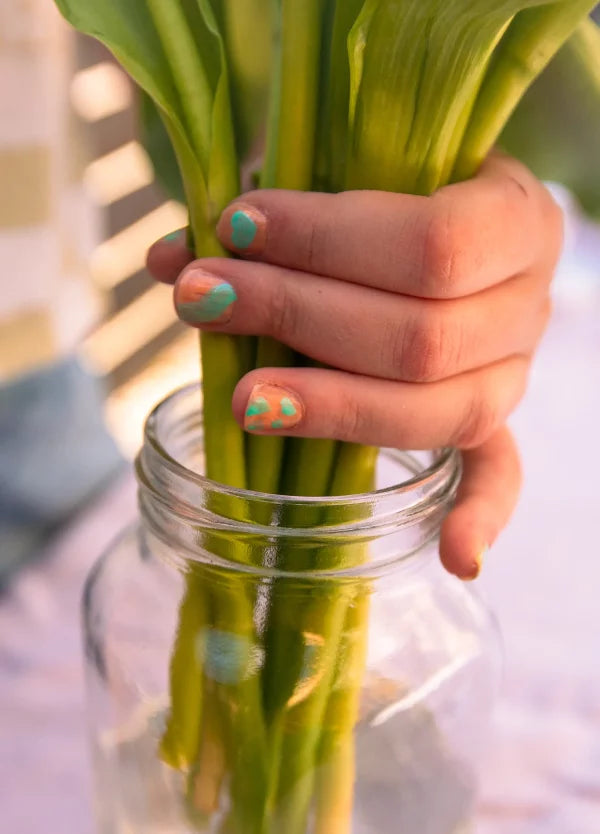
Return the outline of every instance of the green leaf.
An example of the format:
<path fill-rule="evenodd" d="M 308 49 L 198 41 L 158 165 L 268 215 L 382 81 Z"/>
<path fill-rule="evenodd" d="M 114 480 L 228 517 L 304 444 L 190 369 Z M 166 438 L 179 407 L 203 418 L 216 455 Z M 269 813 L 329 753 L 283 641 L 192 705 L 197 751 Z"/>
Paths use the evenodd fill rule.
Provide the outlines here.
<path fill-rule="evenodd" d="M 334 192 L 342 190 L 344 186 L 346 161 L 347 157 L 350 98 L 350 69 L 348 53 L 348 38 L 365 0 L 329 0 L 325 18 L 324 53 L 320 85 L 321 93 L 317 146 L 315 185 L 318 190 Z"/>
<path fill-rule="evenodd" d="M 154 100 L 176 153 L 185 186 L 195 238 L 202 254 L 216 254 L 222 252 L 215 241 L 214 224 L 219 212 L 238 192 L 238 175 L 229 104 L 228 81 L 223 45 L 209 0 L 128 0 L 125 4 L 110 0 L 57 0 L 58 7 L 69 22 L 81 31 L 102 41 L 113 53 L 142 89 Z"/>
<path fill-rule="evenodd" d="M 186 197 L 180 170 L 170 139 L 158 109 L 151 97 L 139 87 L 137 92 L 140 140 L 149 156 L 153 166 L 156 179 L 171 199 L 186 203 Z"/>
<path fill-rule="evenodd" d="M 457 180 L 465 179 L 475 172 L 497 139 L 518 103 L 528 88 L 570 37 L 595 5 L 595 0 L 556 0 L 536 8 L 526 9 L 515 17 L 496 51 L 475 106 L 470 123 L 461 147 L 460 154 L 453 176 Z"/>
<path fill-rule="evenodd" d="M 580 20 L 586 14 L 582 0 L 557 0 L 553 3 L 536 0 L 461 0 L 451 3 L 432 0 L 367 0 L 350 36 L 351 76 L 351 149 L 347 182 L 349 187 L 365 187 L 428 194 L 449 180 L 467 124 L 480 125 L 481 121 L 473 111 L 495 49 L 519 13 L 538 6 L 560 10 L 565 17 Z M 545 29 L 540 24 L 529 46 L 531 50 L 544 49 Z M 563 20 L 564 38 L 572 32 Z"/>
<path fill-rule="evenodd" d="M 532 87 L 519 106 L 502 134 L 501 144 L 506 151 L 519 157 L 541 178 L 560 182 L 570 188 L 590 214 L 600 217 L 600 167 L 598 163 L 598 149 L 600 145 L 600 28 L 590 20 L 585 20 L 578 28 L 576 32 Z"/>

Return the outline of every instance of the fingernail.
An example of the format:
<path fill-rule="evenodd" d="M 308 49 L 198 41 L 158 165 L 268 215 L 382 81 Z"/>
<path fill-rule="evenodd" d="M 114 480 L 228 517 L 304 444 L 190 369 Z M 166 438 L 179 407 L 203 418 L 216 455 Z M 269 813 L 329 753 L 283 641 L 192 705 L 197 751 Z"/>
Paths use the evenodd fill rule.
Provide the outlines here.
<path fill-rule="evenodd" d="M 235 204 L 226 209 L 218 223 L 217 230 L 220 237 L 225 244 L 238 250 L 251 254 L 259 254 L 264 248 L 266 233 L 266 218 L 263 213 L 251 206 L 246 206 Z"/>
<path fill-rule="evenodd" d="M 489 550 L 487 546 L 482 549 L 472 565 L 472 569 L 467 575 L 463 576 L 466 581 L 474 581 L 479 578 L 483 567 L 483 564 Z"/>
<path fill-rule="evenodd" d="M 178 315 L 184 321 L 191 324 L 209 323 L 214 324 L 224 324 L 231 320 L 233 309 L 233 305 L 238 298 L 232 285 L 225 281 L 202 271 L 194 270 L 186 274 L 179 282 L 176 287 L 175 304 Z"/>
<path fill-rule="evenodd" d="M 282 387 L 268 384 L 258 384 L 252 390 L 246 408 L 244 420 L 244 426 L 246 430 L 251 431 L 268 432 L 286 430 L 297 426 L 304 414 L 304 407 L 297 394 Z"/>
<path fill-rule="evenodd" d="M 180 229 L 172 232 L 164 236 L 162 239 L 163 242 L 171 243 L 179 241 L 185 231 L 184 229 Z"/>

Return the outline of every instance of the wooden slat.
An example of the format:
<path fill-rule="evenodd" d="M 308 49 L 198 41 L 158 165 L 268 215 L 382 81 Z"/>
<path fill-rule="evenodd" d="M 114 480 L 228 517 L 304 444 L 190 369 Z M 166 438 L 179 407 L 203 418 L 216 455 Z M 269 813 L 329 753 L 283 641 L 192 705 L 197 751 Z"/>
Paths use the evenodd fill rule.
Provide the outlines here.
<path fill-rule="evenodd" d="M 172 200 L 163 204 L 97 247 L 92 256 L 91 263 L 92 274 L 99 287 L 109 290 L 144 267 L 146 252 L 150 245 L 163 235 L 187 224 L 187 214 L 183 206 Z"/>
<path fill-rule="evenodd" d="M 70 97 L 72 105 L 76 113 L 83 121 L 92 123 L 126 110 L 132 105 L 133 98 L 131 85 L 125 73 L 111 61 L 105 61 L 78 71 L 71 82 Z"/>
<path fill-rule="evenodd" d="M 116 369 L 177 321 L 173 308 L 171 297 L 171 288 L 161 284 L 154 284 L 151 288 L 100 326 L 85 342 L 83 348 L 84 357 L 98 373 L 105 375 L 113 373 Z"/>
<path fill-rule="evenodd" d="M 135 140 L 131 140 L 105 155 L 98 158 L 91 163 L 86 170 L 84 182 L 97 203 L 102 206 L 107 206 L 120 200 L 151 184 L 154 180 L 154 173 L 152 165 L 144 148 Z"/>
<path fill-rule="evenodd" d="M 84 358 L 115 387 L 126 383 L 134 377 L 184 330 L 173 312 L 170 288 L 155 284 L 144 268 L 147 248 L 160 236 L 187 223 L 187 212 L 176 202 L 169 202 L 154 181 L 152 166 L 138 140 L 134 88 L 127 76 L 105 49 L 95 41 L 80 36 L 78 40 L 78 62 L 81 69 L 75 76 L 71 91 L 72 101 L 86 132 L 93 159 L 86 172 L 85 183 L 92 197 L 104 213 L 104 223 L 107 239 L 96 248 L 91 260 L 92 278 L 109 296 L 105 319 L 83 345 Z"/>

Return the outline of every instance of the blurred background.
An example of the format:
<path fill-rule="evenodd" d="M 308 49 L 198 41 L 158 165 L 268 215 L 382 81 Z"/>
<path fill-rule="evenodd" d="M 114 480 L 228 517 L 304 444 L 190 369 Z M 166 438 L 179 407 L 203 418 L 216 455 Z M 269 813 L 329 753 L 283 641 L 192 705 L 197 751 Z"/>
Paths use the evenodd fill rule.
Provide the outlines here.
<path fill-rule="evenodd" d="M 0 775 L 3 830 L 18 834 L 64 831 L 92 834 L 80 660 L 79 599 L 86 572 L 113 535 L 135 515 L 135 487 L 128 462 L 139 447 L 144 416 L 167 392 L 199 375 L 197 338 L 176 321 L 168 288 L 154 284 L 144 269 L 145 251 L 157 238 L 186 224 L 185 207 L 164 195 L 139 137 L 136 99 L 126 76 L 98 44 L 68 32 L 47 0 L 1 0 L 0 19 Z M 598 834 L 600 819 L 600 552 L 598 538 L 600 450 L 596 441 L 600 398 L 600 227 L 585 215 L 566 188 L 553 186 L 567 216 L 567 245 L 554 287 L 555 314 L 534 369 L 530 390 L 513 421 L 523 452 L 526 480 L 519 511 L 489 558 L 480 586 L 498 616 L 505 637 L 506 676 L 484 780 L 477 834 Z M 589 141 L 597 154 L 600 122 L 589 113 Z M 593 155 L 588 180 L 600 182 L 600 165 Z"/>

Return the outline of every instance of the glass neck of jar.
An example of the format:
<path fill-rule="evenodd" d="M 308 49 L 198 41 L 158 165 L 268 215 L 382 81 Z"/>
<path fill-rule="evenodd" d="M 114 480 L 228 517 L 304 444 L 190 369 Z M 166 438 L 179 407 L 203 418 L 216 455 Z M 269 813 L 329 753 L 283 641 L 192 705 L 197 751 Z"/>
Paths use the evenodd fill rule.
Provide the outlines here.
<path fill-rule="evenodd" d="M 186 561 L 218 563 L 230 569 L 265 574 L 365 575 L 403 566 L 415 570 L 426 563 L 427 545 L 437 540 L 441 523 L 453 501 L 460 476 L 460 456 L 456 451 L 414 452 L 382 451 L 378 465 L 378 490 L 362 495 L 309 498 L 270 495 L 227 487 L 204 477 L 204 454 L 200 387 L 190 386 L 174 393 L 156 407 L 147 420 L 143 446 L 136 460 L 140 507 L 145 529 L 175 558 Z"/>

